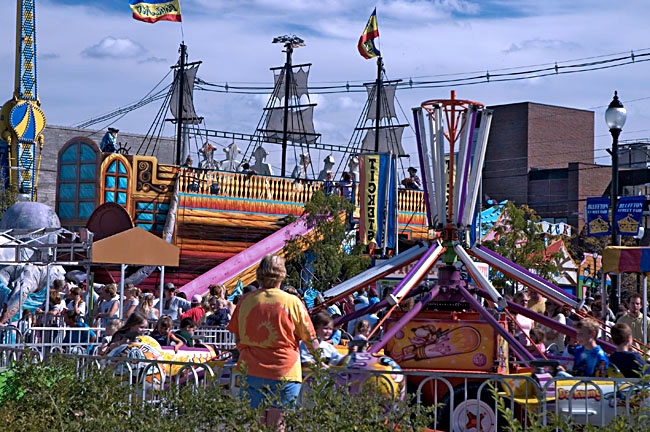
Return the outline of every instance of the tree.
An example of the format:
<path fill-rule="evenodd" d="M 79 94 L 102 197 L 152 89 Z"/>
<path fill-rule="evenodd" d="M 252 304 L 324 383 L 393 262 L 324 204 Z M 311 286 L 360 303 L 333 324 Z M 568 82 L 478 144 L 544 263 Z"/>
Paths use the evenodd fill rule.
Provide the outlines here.
<path fill-rule="evenodd" d="M 539 227 L 540 218 L 531 207 L 523 205 L 518 208 L 511 202 L 507 202 L 499 224 L 491 228 L 495 233 L 494 240 L 485 241 L 483 245 L 520 266 L 533 272 L 546 280 L 553 280 L 560 271 L 560 259 L 562 255 L 558 253 L 549 256 L 546 250 L 545 234 L 541 233 Z M 506 289 L 506 294 L 512 294 L 515 290 L 510 279 L 503 274 L 491 269 L 491 279 L 495 287 Z"/>
<path fill-rule="evenodd" d="M 6 180 L 4 176 L 0 176 L 0 219 L 1 219 L 5 211 L 15 203 L 17 199 L 18 191 L 16 187 L 12 185 L 6 185 Z"/>
<path fill-rule="evenodd" d="M 370 261 L 368 257 L 364 256 L 365 246 L 356 244 L 356 233 L 348 230 L 348 217 L 355 208 L 350 201 L 337 195 L 326 196 L 322 191 L 317 191 L 309 202 L 305 205 L 304 210 L 307 225 L 314 228 L 311 235 L 295 238 L 288 242 L 285 250 L 287 273 L 287 282 L 297 287 L 303 285 L 306 279 L 311 279 L 312 287 L 322 292 L 343 280 L 349 279 L 369 267 Z"/>

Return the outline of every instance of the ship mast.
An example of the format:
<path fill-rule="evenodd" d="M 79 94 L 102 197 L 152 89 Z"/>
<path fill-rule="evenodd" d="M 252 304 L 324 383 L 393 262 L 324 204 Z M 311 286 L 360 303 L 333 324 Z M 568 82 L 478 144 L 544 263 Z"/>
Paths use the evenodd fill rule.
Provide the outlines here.
<path fill-rule="evenodd" d="M 288 125 L 289 117 L 290 100 L 293 70 L 292 59 L 292 54 L 295 47 L 304 46 L 304 41 L 300 38 L 294 35 L 290 36 L 283 36 L 275 38 L 273 42 L 284 42 L 284 46 L 286 54 L 286 60 L 284 68 L 284 86 L 284 103 L 283 110 L 284 114 L 283 119 L 282 150 L 281 176 L 284 177 L 286 174 L 286 160 L 289 135 Z"/>
<path fill-rule="evenodd" d="M 180 51 L 179 68 L 180 72 L 178 75 L 178 87 L 180 91 L 178 93 L 178 110 L 179 116 L 177 120 L 176 151 L 176 165 L 181 165 L 183 128 L 183 101 L 185 74 L 186 44 L 182 43 L 180 45 Z"/>
<path fill-rule="evenodd" d="M 376 96 L 375 100 L 377 101 L 376 105 L 375 122 L 375 152 L 378 153 L 379 149 L 380 136 L 379 134 L 381 114 L 381 94 L 382 84 L 383 62 L 382 56 L 378 56 L 377 61 L 377 69 L 376 90 Z"/>

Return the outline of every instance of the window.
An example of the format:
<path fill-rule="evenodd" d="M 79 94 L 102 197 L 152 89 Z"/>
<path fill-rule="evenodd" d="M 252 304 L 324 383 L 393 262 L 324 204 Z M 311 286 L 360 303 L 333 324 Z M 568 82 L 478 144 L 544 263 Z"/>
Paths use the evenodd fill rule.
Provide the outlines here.
<path fill-rule="evenodd" d="M 106 203 L 111 202 L 116 203 L 127 209 L 129 177 L 127 166 L 124 161 L 118 158 L 109 161 L 104 173 L 104 202 Z"/>
<path fill-rule="evenodd" d="M 57 195 L 56 201 L 57 213 L 64 224 L 69 225 L 84 225 L 96 207 L 97 197 L 97 180 L 99 150 L 93 142 L 84 138 L 73 138 L 59 151 L 58 162 Z"/>
<path fill-rule="evenodd" d="M 136 203 L 135 208 L 136 212 L 135 219 L 135 225 L 146 230 L 159 235 L 163 231 L 169 210 L 169 204 L 161 202 L 145 202 L 141 201 Z"/>

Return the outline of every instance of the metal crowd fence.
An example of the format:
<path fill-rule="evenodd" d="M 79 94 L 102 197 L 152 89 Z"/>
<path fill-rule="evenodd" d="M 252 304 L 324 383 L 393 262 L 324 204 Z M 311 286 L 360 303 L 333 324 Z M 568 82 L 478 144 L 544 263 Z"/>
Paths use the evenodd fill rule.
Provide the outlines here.
<path fill-rule="evenodd" d="M 55 353 L 96 354 L 106 329 L 99 327 L 86 328 L 82 327 L 32 327 L 27 331 L 23 333 L 14 325 L 0 326 L 0 346 L 6 346 L 14 348 L 28 348 L 37 352 L 43 358 Z M 209 344 L 221 351 L 231 350 L 235 348 L 235 339 L 233 334 L 224 328 L 207 326 L 195 329 L 194 338 L 198 343 Z M 93 341 L 91 336 L 93 332 L 96 339 Z"/>
<path fill-rule="evenodd" d="M 610 378 L 567 378 L 547 376 L 541 380 L 531 374 L 512 374 L 508 375 L 477 373 L 394 371 L 374 371 L 331 367 L 327 372 L 333 374 L 335 382 L 355 393 L 379 388 L 387 397 L 399 395 L 402 383 L 409 381 L 409 390 L 417 407 L 435 406 L 433 425 L 436 430 L 467 430 L 490 432 L 503 429 L 514 417 L 521 423 L 521 430 L 526 430 L 532 425 L 554 425 L 556 431 L 566 430 L 568 423 L 554 423 L 556 418 L 578 424 L 604 426 L 617 416 L 629 416 L 640 409 L 648 410 L 650 403 L 650 384 L 644 379 Z M 119 357 L 103 357 L 84 354 L 75 355 L 66 353 L 62 355 L 75 359 L 77 375 L 82 379 L 86 377 L 90 368 L 110 368 L 113 374 L 120 377 L 122 382 L 132 388 L 135 396 L 144 403 L 160 403 L 158 390 L 178 386 L 206 387 L 215 385 L 235 396 L 240 396 L 242 379 L 231 362 L 184 363 Z M 2 346 L 0 350 L 0 368 L 7 368 L 20 359 L 34 362 L 50 360 L 31 350 Z M 309 389 L 310 377 L 306 376 L 300 398 L 306 404 L 313 395 Z M 505 408 L 509 408 L 510 418 L 505 418 Z"/>

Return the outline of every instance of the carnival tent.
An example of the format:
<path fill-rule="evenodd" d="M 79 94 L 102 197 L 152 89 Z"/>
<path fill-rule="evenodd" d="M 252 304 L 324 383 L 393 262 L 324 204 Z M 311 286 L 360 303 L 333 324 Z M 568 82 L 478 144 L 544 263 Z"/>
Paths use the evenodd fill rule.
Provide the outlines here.
<path fill-rule="evenodd" d="M 119 264 L 121 268 L 120 289 L 120 317 L 122 317 L 122 303 L 124 295 L 124 288 L 125 270 L 128 265 L 149 266 L 161 266 L 160 293 L 160 298 L 163 298 L 164 270 L 165 266 L 171 266 L 175 267 L 179 265 L 180 249 L 157 236 L 139 227 L 136 227 L 111 236 L 93 243 L 92 248 L 91 262 L 99 264 Z"/>

